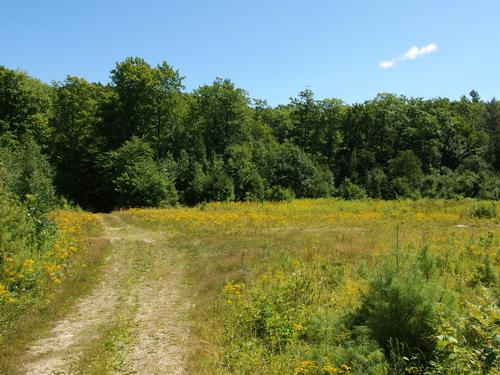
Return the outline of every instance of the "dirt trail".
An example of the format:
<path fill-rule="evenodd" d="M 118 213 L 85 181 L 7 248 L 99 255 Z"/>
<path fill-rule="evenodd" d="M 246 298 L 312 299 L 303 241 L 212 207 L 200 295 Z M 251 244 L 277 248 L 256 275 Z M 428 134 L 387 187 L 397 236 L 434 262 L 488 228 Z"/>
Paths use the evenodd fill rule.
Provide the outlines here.
<path fill-rule="evenodd" d="M 102 280 L 92 293 L 77 302 L 69 315 L 57 323 L 47 336 L 34 343 L 27 351 L 24 362 L 24 374 L 36 375 L 72 374 L 76 363 L 85 362 L 84 354 L 87 347 L 99 340 L 101 333 L 101 328 L 114 319 L 116 314 L 121 314 L 119 303 L 124 298 L 134 302 L 137 308 L 130 309 L 131 319 L 134 323 L 131 347 L 123 348 L 123 365 L 113 373 L 156 374 L 182 374 L 188 333 L 187 323 L 183 321 L 190 307 L 183 281 L 184 274 L 179 260 L 168 247 L 167 239 L 161 233 L 146 231 L 126 223 L 116 214 L 97 216 L 104 229 L 102 238 L 111 241 L 112 250 L 102 269 Z M 136 272 L 139 267 L 142 271 L 134 287 L 126 290 L 130 295 L 123 295 L 124 289 L 121 284 L 126 275 Z M 139 249 L 130 255 L 131 249 Z"/>
<path fill-rule="evenodd" d="M 186 322 L 182 320 L 188 315 L 189 305 L 185 292 L 172 286 L 178 283 L 183 278 L 182 271 L 176 269 L 172 259 L 165 259 L 164 267 L 158 267 L 156 271 L 148 275 L 142 280 L 139 295 L 139 306 L 136 320 L 137 324 L 136 335 L 137 341 L 129 355 L 130 369 L 141 374 L 184 374 L 185 348 L 187 344 L 188 331 Z"/>

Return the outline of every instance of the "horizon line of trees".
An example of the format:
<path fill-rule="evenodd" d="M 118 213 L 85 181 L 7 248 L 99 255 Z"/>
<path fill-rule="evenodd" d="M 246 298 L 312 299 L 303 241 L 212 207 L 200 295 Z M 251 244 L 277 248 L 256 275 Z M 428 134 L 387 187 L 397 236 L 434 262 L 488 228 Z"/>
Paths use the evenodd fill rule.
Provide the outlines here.
<path fill-rule="evenodd" d="M 122 207 L 173 205 L 179 203 L 193 205 L 204 201 L 249 200 L 285 200 L 293 198 L 339 196 L 346 199 L 366 198 L 391 199 L 424 197 L 439 198 L 472 197 L 497 200 L 500 196 L 500 100 L 483 101 L 475 90 L 457 100 L 411 98 L 384 93 L 366 102 L 349 105 L 338 99 L 317 100 L 310 89 L 303 90 L 287 104 L 272 107 L 264 100 L 251 100 L 245 90 L 236 87 L 230 80 L 217 78 L 211 85 L 203 85 L 191 92 L 185 91 L 181 74 L 165 62 L 153 67 L 141 58 L 127 58 L 111 70 L 111 82 L 105 85 L 69 75 L 63 82 L 46 84 L 22 72 L 0 67 L 0 186 L 31 205 L 36 212 L 46 211 L 60 196 L 89 210 L 106 211 Z"/>

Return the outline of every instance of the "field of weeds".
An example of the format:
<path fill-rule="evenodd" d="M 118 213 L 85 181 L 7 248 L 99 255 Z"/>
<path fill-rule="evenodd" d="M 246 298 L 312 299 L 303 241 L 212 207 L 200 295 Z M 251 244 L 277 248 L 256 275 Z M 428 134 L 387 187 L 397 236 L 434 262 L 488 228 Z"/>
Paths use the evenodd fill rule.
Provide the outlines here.
<path fill-rule="evenodd" d="M 35 337 L 45 334 L 52 321 L 59 319 L 64 316 L 73 303 L 83 294 L 93 287 L 98 278 L 97 269 L 107 251 L 106 243 L 90 240 L 100 233 L 100 228 L 93 214 L 81 211 L 60 210 L 52 212 L 47 216 L 44 229 L 37 236 L 31 232 L 30 225 L 11 213 L 2 221 L 4 233 L 0 263 L 0 374 L 14 374 L 19 363 L 19 359 L 26 347 Z"/>
<path fill-rule="evenodd" d="M 451 201 L 429 200 L 407 201 L 343 201 L 323 199 L 319 200 L 299 200 L 288 203 L 212 203 L 195 208 L 135 209 L 117 213 L 125 221 L 143 228 L 168 233 L 170 245 L 185 253 L 194 290 L 192 319 L 194 323 L 188 369 L 191 373 L 246 374 L 309 374 L 498 373 L 500 336 L 499 323 L 499 221 L 495 204 L 471 200 Z"/>

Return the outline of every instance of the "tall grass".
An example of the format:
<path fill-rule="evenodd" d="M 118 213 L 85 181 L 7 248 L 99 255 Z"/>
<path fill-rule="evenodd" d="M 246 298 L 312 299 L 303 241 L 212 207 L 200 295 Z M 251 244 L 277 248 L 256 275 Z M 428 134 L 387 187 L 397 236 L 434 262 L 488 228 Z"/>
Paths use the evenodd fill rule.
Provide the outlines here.
<path fill-rule="evenodd" d="M 200 209 L 131 210 L 120 213 L 126 219 L 139 225 L 173 234 L 170 244 L 184 250 L 189 259 L 197 305 L 193 316 L 196 326 L 193 338 L 190 367 L 191 373 L 238 374 L 317 374 L 444 373 L 453 366 L 455 373 L 478 373 L 498 370 L 498 342 L 494 340 L 498 332 L 498 318 L 499 219 L 469 215 L 474 205 L 486 203 L 469 200 L 455 201 L 430 200 L 408 201 L 343 201 L 322 199 L 318 200 L 300 200 L 289 203 L 212 203 Z"/>
<path fill-rule="evenodd" d="M 64 315 L 78 297 L 90 290 L 98 279 L 98 270 L 109 249 L 109 242 L 90 238 L 99 234 L 100 228 L 93 215 L 79 211 L 53 211 L 47 220 L 55 224 L 51 232 L 35 239 L 25 234 L 30 232 L 22 226 L 10 227 L 5 225 L 1 228 L 5 247 L 2 262 L 0 262 L 0 284 L 3 288 L 0 298 L 0 374 L 14 374 L 18 372 L 19 357 L 37 334 L 41 334 L 50 327 L 50 322 Z M 21 242 L 15 247 L 12 241 L 5 241 L 10 238 Z M 16 207 L 13 212 L 22 208 Z"/>

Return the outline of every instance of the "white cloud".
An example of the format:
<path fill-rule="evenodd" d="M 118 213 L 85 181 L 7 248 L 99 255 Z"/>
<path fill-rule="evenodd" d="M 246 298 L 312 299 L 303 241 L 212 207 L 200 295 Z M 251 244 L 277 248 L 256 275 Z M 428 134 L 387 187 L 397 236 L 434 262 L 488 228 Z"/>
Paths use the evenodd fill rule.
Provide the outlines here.
<path fill-rule="evenodd" d="M 379 65 L 379 67 L 383 69 L 387 69 L 392 67 L 395 66 L 395 61 L 389 60 L 384 60 L 386 61 L 382 61 Z"/>
<path fill-rule="evenodd" d="M 438 50 L 438 47 L 436 43 L 431 43 L 427 45 L 422 47 L 413 46 L 405 53 L 401 59 L 402 60 L 413 60 L 420 56 L 432 53 Z"/>
<path fill-rule="evenodd" d="M 438 45 L 435 43 L 431 43 L 421 47 L 413 46 L 409 49 L 401 56 L 390 60 L 386 60 L 382 61 L 379 65 L 380 68 L 385 69 L 391 68 L 395 66 L 399 61 L 414 60 L 421 56 L 425 55 L 430 54 L 438 50 Z"/>

